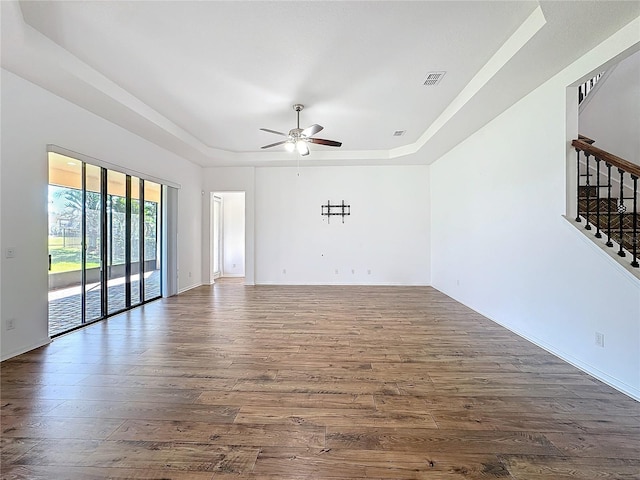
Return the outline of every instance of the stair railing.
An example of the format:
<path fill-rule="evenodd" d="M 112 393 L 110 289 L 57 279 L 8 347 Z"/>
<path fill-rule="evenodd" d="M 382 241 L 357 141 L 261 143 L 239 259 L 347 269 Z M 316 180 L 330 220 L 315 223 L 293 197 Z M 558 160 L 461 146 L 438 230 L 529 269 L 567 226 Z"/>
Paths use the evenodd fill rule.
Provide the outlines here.
<path fill-rule="evenodd" d="M 631 267 L 639 268 L 638 257 L 640 247 L 639 243 L 638 178 L 640 178 L 640 166 L 593 146 L 594 141 L 582 136 L 571 142 L 577 153 L 577 203 L 576 222 L 580 223 L 585 220 L 585 230 L 592 230 L 592 225 L 596 227 L 595 238 L 602 238 L 602 229 L 607 235 L 606 247 L 614 247 L 614 242 L 618 244 L 617 256 L 626 257 L 628 251 L 631 256 Z M 618 198 L 612 196 L 613 183 L 618 184 Z M 596 182 L 594 186 L 590 178 L 595 175 Z M 612 168 L 617 169 L 618 178 L 612 172 Z M 604 163 L 605 171 L 601 172 L 601 163 Z M 601 194 L 602 189 L 606 189 L 606 197 Z M 631 214 L 627 211 L 631 203 Z M 586 159 L 581 162 L 581 154 Z M 602 211 L 604 199 L 605 212 Z M 592 166 L 592 157 L 596 166 Z M 611 226 L 616 221 L 618 226 Z"/>
<path fill-rule="evenodd" d="M 590 92 L 601 78 L 605 72 L 601 72 L 596 75 L 582 84 L 578 88 L 578 103 L 580 104 L 587 97 Z"/>

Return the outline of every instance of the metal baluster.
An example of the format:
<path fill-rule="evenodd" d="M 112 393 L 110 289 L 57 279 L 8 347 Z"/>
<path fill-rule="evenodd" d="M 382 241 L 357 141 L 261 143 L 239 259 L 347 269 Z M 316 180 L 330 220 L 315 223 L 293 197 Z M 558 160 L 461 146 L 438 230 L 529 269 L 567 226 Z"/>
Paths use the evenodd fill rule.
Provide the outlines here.
<path fill-rule="evenodd" d="M 602 236 L 600 232 L 600 166 L 601 158 L 595 157 L 596 162 L 597 166 L 596 172 L 597 178 L 596 201 L 596 230 L 595 238 L 601 238 Z"/>
<path fill-rule="evenodd" d="M 638 268 L 639 266 L 637 255 L 638 255 L 638 221 L 637 198 L 638 194 L 637 189 L 638 176 L 632 176 L 633 184 L 633 223 L 632 242 L 632 246 L 633 260 L 631 264 L 634 267 Z"/>
<path fill-rule="evenodd" d="M 624 239 L 623 236 L 623 230 L 624 214 L 626 210 L 624 203 L 624 193 L 623 189 L 624 171 L 620 168 L 617 169 L 620 174 L 620 191 L 618 208 L 619 218 L 619 250 L 617 253 L 620 257 L 624 257 L 627 255 L 623 250 Z"/>
<path fill-rule="evenodd" d="M 590 207 L 590 155 L 585 151 L 586 161 L 586 211 L 585 213 L 586 221 L 585 230 L 591 230 L 590 219 L 589 221 Z"/>
<path fill-rule="evenodd" d="M 577 176 L 576 180 L 577 202 L 576 207 L 577 213 L 575 221 L 579 223 L 581 222 L 580 213 L 580 150 L 576 147 L 576 157 L 577 163 L 576 168 Z"/>
<path fill-rule="evenodd" d="M 611 200 L 612 202 L 611 193 L 612 184 L 611 169 L 612 165 L 606 162 L 607 170 L 607 231 L 607 238 L 606 246 L 613 247 L 613 244 L 611 240 L 611 219 L 612 213 Z"/>

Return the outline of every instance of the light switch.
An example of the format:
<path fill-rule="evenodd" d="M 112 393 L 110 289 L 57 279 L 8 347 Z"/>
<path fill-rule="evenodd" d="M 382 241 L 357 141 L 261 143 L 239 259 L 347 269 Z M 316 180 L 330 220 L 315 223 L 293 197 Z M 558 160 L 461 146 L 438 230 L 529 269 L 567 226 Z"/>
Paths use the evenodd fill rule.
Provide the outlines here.
<path fill-rule="evenodd" d="M 11 247 L 6 249 L 6 258 L 15 258 L 15 253 L 16 255 L 15 248 Z"/>

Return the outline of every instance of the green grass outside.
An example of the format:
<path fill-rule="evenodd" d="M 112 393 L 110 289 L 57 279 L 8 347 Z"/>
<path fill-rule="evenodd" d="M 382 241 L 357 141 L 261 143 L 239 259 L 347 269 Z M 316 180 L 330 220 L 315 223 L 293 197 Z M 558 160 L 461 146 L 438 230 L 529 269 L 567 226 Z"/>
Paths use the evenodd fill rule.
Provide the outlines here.
<path fill-rule="evenodd" d="M 76 271 L 80 272 L 80 262 L 60 262 L 52 265 L 52 269 L 48 273 L 58 273 Z M 87 269 L 93 268 L 97 268 L 101 265 L 98 263 L 87 263 Z"/>
<path fill-rule="evenodd" d="M 75 271 L 81 271 L 81 248 L 78 244 L 80 243 L 78 238 L 67 238 L 65 242 L 76 245 L 64 247 L 64 239 L 60 237 L 49 236 L 49 253 L 51 256 L 51 269 L 49 273 L 57 273 Z M 100 266 L 100 261 L 99 256 L 88 252 L 86 262 L 86 268 L 96 268 Z"/>

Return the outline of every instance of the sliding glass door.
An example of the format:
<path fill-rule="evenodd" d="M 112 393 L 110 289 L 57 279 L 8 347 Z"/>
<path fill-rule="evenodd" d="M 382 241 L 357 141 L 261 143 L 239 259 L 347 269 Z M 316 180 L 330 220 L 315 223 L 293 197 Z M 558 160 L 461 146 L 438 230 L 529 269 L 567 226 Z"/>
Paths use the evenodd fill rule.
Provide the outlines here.
<path fill-rule="evenodd" d="M 162 185 L 55 153 L 49 152 L 49 333 L 53 336 L 161 297 L 160 225 L 162 196 Z"/>
<path fill-rule="evenodd" d="M 84 257 L 83 261 L 84 271 L 84 287 L 85 295 L 84 302 L 85 322 L 93 321 L 103 317 L 102 305 L 103 301 L 102 257 L 101 250 L 103 244 L 102 235 L 103 226 L 102 213 L 103 196 L 102 187 L 102 168 L 84 163 L 85 172 L 84 231 Z"/>
<path fill-rule="evenodd" d="M 50 331 L 58 332 L 80 326 L 83 322 L 83 310 L 81 290 L 82 286 L 83 259 L 82 244 L 82 229 L 84 213 L 83 188 L 83 162 L 50 153 L 49 160 L 48 222 L 49 324 Z"/>
<path fill-rule="evenodd" d="M 144 181 L 144 186 L 143 190 L 144 194 L 144 207 L 142 220 L 143 224 L 142 234 L 143 240 L 143 288 L 144 302 L 161 296 L 161 245 L 160 241 L 161 237 L 161 209 L 162 187 L 160 184 L 149 181 Z"/>
<path fill-rule="evenodd" d="M 127 243 L 126 236 L 126 208 L 127 204 L 126 187 L 126 174 L 108 170 L 107 175 L 107 230 L 108 234 L 107 243 L 107 264 L 108 306 L 107 313 L 112 314 L 123 310 L 127 307 L 125 301 L 126 281 L 125 273 L 126 247 Z"/>

